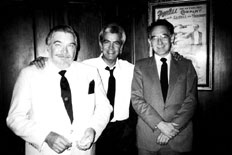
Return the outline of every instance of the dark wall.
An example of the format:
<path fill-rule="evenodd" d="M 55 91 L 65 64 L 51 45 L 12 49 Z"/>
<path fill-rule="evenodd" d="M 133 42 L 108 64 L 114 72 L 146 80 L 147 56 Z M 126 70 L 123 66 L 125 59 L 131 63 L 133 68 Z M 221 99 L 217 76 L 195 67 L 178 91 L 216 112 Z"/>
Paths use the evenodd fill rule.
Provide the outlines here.
<path fill-rule="evenodd" d="M 213 91 L 199 91 L 199 107 L 197 121 L 197 130 L 196 134 L 198 139 L 196 139 L 196 146 L 200 149 L 204 150 L 205 153 L 220 154 L 232 154 L 232 140 L 231 142 L 232 135 L 228 132 L 232 131 L 232 127 L 230 125 L 231 120 L 232 98 L 231 99 L 232 91 L 232 83 L 231 79 L 232 67 L 232 29 L 232 23 L 230 22 L 229 15 L 231 14 L 232 2 L 228 0 L 226 1 L 218 1 L 214 0 L 213 3 L 214 27 L 214 33 L 213 68 L 214 68 L 213 75 Z"/>
<path fill-rule="evenodd" d="M 122 57 L 131 62 L 149 56 L 146 29 L 148 21 L 148 14 L 147 1 L 141 0 L 131 3 L 120 0 L 105 1 L 103 0 L 79 0 L 67 1 L 54 5 L 55 3 L 50 4 L 46 2 L 37 0 L 32 3 L 28 0 L 9 0 L 0 2 L 0 18 L 3 22 L 0 26 L 0 99 L 0 128 L 2 136 L 0 153 L 11 154 L 24 154 L 24 145 L 23 141 L 12 133 L 5 125 L 5 120 L 8 110 L 12 93 L 13 86 L 20 69 L 28 65 L 31 60 L 40 55 L 47 55 L 44 51 L 44 38 L 51 27 L 58 24 L 71 24 L 79 33 L 81 46 L 78 57 L 78 61 L 98 56 L 100 52 L 99 50 L 97 37 L 102 25 L 114 21 L 119 23 L 125 28 L 127 36 L 127 40 Z M 232 6 L 230 0 L 221 1 L 212 0 L 213 22 L 213 90 L 207 91 L 201 90 L 198 92 L 199 102 L 194 121 L 195 125 L 194 132 L 194 154 L 215 154 L 217 153 L 221 155 L 232 153 L 232 136 L 230 133 L 232 129 L 230 124 L 231 120 L 230 111 L 232 103 L 231 95 L 232 95 L 231 77 L 232 63 L 232 29 L 232 25 L 229 17 Z"/>

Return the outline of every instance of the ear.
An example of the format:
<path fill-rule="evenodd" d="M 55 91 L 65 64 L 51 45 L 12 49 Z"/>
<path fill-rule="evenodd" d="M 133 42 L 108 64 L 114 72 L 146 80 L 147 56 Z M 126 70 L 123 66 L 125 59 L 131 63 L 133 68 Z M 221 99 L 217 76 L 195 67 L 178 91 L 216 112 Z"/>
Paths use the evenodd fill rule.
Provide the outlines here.
<path fill-rule="evenodd" d="M 77 50 L 75 50 L 73 56 L 73 60 L 77 60 Z"/>
<path fill-rule="evenodd" d="M 153 55 L 153 50 L 152 45 L 150 39 L 148 39 L 149 47 L 149 56 L 152 57 Z"/>
<path fill-rule="evenodd" d="M 152 44 L 150 39 L 148 37 L 148 42 L 150 47 L 152 47 Z"/>
<path fill-rule="evenodd" d="M 122 54 L 123 48 L 124 45 L 123 44 L 120 48 L 120 52 L 118 53 Z"/>
<path fill-rule="evenodd" d="M 171 43 L 173 44 L 175 40 L 175 36 L 174 33 L 171 37 Z"/>
<path fill-rule="evenodd" d="M 49 45 L 46 45 L 45 49 L 47 53 L 50 53 L 51 50 Z"/>
<path fill-rule="evenodd" d="M 99 46 L 101 51 L 103 51 L 103 47 L 101 42 L 99 42 Z"/>

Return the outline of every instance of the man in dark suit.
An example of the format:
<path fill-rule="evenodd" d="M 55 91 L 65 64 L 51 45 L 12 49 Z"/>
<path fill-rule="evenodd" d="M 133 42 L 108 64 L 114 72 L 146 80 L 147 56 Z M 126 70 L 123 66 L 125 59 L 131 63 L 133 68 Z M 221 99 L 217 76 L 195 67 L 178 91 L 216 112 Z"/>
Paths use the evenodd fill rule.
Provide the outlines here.
<path fill-rule="evenodd" d="M 192 119 L 197 102 L 197 74 L 190 60 L 183 58 L 180 60 L 174 59 L 171 53 L 171 46 L 174 40 L 174 29 L 173 25 L 163 18 L 154 22 L 149 26 L 148 31 L 149 38 L 148 41 L 154 53 L 153 57 L 143 59 L 136 62 L 134 72 L 132 83 L 132 105 L 138 115 L 137 132 L 137 143 L 139 155 L 180 155 L 188 153 L 191 151 L 193 134 L 192 127 Z M 165 64 L 166 68 L 164 72 L 162 68 L 163 64 L 160 59 L 167 59 Z M 163 73 L 166 72 L 166 82 L 163 82 Z M 166 88 L 162 85 L 166 85 Z"/>

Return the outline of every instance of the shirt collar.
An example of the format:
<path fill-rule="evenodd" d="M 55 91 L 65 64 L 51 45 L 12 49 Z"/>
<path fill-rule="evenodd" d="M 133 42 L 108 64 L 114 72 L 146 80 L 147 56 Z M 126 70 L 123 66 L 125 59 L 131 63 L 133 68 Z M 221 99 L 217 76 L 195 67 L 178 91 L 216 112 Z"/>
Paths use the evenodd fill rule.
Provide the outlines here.
<path fill-rule="evenodd" d="M 102 58 L 103 54 L 102 52 L 99 57 L 100 61 L 101 59 L 101 65 L 104 67 L 102 68 L 106 68 L 108 66 Z M 120 67 L 119 66 L 119 62 L 117 57 L 115 65 L 109 68 L 111 69 L 115 67 L 116 68 Z"/>
<path fill-rule="evenodd" d="M 171 57 L 171 53 L 170 52 L 165 56 L 160 56 L 156 54 L 155 55 L 156 62 L 160 61 L 161 58 L 166 58 L 168 63 L 169 61 L 170 63 Z"/>
<path fill-rule="evenodd" d="M 60 69 L 52 62 L 50 58 L 49 58 L 46 65 L 48 68 L 50 72 L 58 73 L 63 69 Z M 68 70 L 70 70 L 72 65 L 71 63 L 70 67 L 69 67 L 65 69 L 62 70 L 66 70 L 68 73 Z"/>

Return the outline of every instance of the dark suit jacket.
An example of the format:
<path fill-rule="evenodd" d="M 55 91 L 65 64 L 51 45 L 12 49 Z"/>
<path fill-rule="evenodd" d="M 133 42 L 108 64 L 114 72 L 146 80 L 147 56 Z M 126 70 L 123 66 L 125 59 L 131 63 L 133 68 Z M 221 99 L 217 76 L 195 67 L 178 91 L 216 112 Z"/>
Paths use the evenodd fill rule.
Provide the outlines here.
<path fill-rule="evenodd" d="M 197 77 L 196 72 L 190 60 L 183 58 L 181 60 L 177 61 L 172 57 L 170 64 L 170 70 L 169 87 L 166 102 L 165 104 L 163 100 L 159 77 L 158 75 L 155 58 L 151 57 L 137 61 L 135 65 L 134 74 L 132 84 L 132 103 L 133 107 L 138 114 L 137 133 L 137 144 L 139 148 L 141 148 L 152 151 L 158 151 L 162 146 L 156 143 L 157 138 L 160 133 L 159 129 L 155 127 L 161 121 L 174 122 L 179 124 L 180 133 L 176 137 L 169 141 L 168 145 L 175 151 L 184 152 L 191 150 L 193 133 L 192 128 L 192 121 L 191 121 L 197 101 L 196 97 L 197 89 Z"/>

